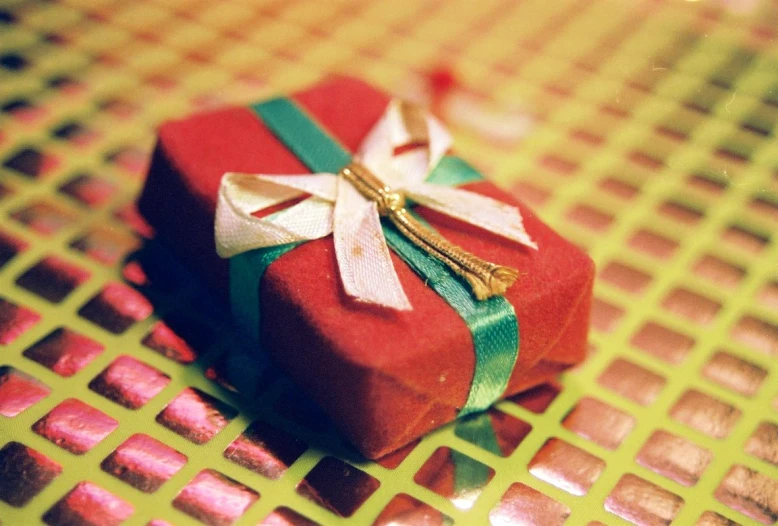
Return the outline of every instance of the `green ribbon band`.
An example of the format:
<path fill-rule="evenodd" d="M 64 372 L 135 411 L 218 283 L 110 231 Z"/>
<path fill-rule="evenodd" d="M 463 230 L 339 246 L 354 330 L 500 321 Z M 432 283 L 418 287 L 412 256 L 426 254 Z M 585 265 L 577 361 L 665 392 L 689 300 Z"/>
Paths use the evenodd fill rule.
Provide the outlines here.
<path fill-rule="evenodd" d="M 390 247 L 446 301 L 464 320 L 472 335 L 475 355 L 475 367 L 467 402 L 460 412 L 460 416 L 484 410 L 498 400 L 505 391 L 519 352 L 519 326 L 513 307 L 504 297 L 495 297 L 485 301 L 476 300 L 467 286 L 441 262 L 429 255 L 402 235 L 389 222 L 383 222 L 384 234 Z M 253 110 L 270 130 L 313 172 L 337 173 L 351 161 L 351 154 L 292 101 L 285 98 L 278 98 L 251 106 Z M 255 335 L 259 335 L 259 284 L 266 269 L 276 259 L 299 244 L 255 250 L 230 258 L 230 287 L 233 309 L 244 326 L 252 328 Z M 481 180 L 482 176 L 462 159 L 452 156 L 444 156 L 432 172 L 427 181 L 453 186 Z"/>

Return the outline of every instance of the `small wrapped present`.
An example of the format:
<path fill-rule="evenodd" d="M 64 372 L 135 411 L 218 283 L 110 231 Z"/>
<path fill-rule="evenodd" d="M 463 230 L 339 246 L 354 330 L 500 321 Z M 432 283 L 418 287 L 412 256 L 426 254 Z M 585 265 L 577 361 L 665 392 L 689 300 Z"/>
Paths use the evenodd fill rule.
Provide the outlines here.
<path fill-rule="evenodd" d="M 446 423 L 549 380 L 585 357 L 594 268 L 590 257 L 552 231 L 519 202 L 484 179 L 472 166 L 450 153 L 450 138 L 442 123 L 417 107 L 395 100 L 357 80 L 339 77 L 287 98 L 277 98 L 249 107 L 228 108 L 162 124 L 139 209 L 163 240 L 230 305 L 238 322 L 256 339 L 257 352 L 265 352 L 322 407 L 346 438 L 370 459 L 382 456 Z"/>

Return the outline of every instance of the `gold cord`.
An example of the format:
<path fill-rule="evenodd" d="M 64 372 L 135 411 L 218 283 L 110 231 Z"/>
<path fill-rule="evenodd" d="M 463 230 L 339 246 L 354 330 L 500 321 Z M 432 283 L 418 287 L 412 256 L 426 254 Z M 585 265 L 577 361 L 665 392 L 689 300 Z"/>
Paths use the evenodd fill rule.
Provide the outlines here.
<path fill-rule="evenodd" d="M 416 245 L 445 264 L 469 283 L 477 300 L 484 300 L 493 296 L 503 295 L 518 277 L 518 271 L 512 268 L 498 265 L 485 261 L 453 244 L 436 232 L 423 225 L 407 210 L 405 195 L 388 187 L 367 168 L 359 163 L 353 162 L 341 170 L 340 175 L 350 182 L 363 196 L 377 204 L 379 214 L 390 219 L 400 232 Z"/>

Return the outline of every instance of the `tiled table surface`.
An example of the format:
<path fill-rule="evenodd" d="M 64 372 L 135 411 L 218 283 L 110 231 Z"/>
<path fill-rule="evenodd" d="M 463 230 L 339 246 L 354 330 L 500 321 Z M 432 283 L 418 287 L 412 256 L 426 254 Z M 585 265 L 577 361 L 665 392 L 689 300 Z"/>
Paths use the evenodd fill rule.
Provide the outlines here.
<path fill-rule="evenodd" d="M 771 524 L 778 520 L 778 146 L 773 133 L 778 113 L 778 4 L 761 2 L 579 1 L 366 3 L 348 2 L 69 1 L 63 3 L 0 1 L 0 512 L 1 524 L 246 524 L 626 524 Z M 357 75 L 400 95 L 429 101 L 453 129 L 459 152 L 533 206 L 546 221 L 590 252 L 599 266 L 589 360 L 554 385 L 544 386 L 490 410 L 498 450 L 446 428 L 376 464 L 354 454 L 288 381 L 243 353 L 222 312 L 174 262 L 163 264 L 132 204 L 140 186 L 158 122 L 227 103 L 245 103 L 308 85 L 331 72 Z M 447 485 L 454 458 L 487 474 L 477 488 Z M 457 78 L 444 92 L 437 90 L 451 73 Z"/>

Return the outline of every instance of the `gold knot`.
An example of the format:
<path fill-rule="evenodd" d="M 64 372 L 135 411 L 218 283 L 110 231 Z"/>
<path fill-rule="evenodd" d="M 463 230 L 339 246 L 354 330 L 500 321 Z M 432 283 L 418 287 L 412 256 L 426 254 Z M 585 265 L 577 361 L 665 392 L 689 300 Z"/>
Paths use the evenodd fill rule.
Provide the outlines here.
<path fill-rule="evenodd" d="M 380 215 L 389 218 L 401 233 L 420 248 L 445 264 L 469 283 L 477 299 L 482 300 L 501 295 L 515 282 L 518 276 L 518 271 L 512 268 L 498 265 L 485 261 L 453 244 L 437 233 L 424 225 L 410 213 L 406 207 L 406 198 L 403 192 L 394 190 L 386 185 L 365 166 L 356 162 L 352 162 L 340 171 L 340 175 L 350 182 L 364 197 L 376 203 Z"/>

